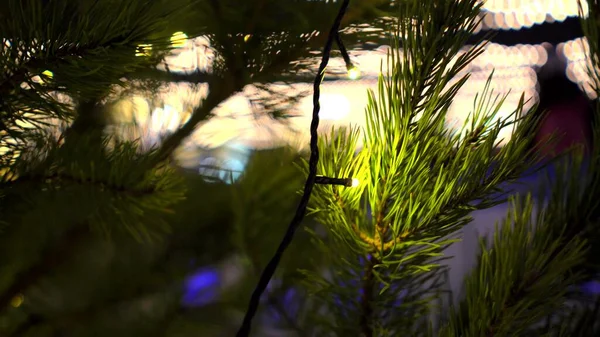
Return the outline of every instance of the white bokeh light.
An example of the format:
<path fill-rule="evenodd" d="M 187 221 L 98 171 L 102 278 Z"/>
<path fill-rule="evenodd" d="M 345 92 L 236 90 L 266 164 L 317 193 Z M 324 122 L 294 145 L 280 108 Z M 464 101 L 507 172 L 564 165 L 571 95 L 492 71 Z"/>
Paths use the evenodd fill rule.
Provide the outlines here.
<path fill-rule="evenodd" d="M 547 22 L 563 21 L 570 17 L 580 16 L 579 0 L 482 0 L 482 11 L 483 20 L 482 25 L 477 29 L 501 29 L 505 30 L 512 29 L 517 30 L 523 28 L 528 28 L 536 24 L 540 24 Z M 581 1 L 582 9 L 584 16 L 587 16 L 589 9 L 586 1 Z"/>
<path fill-rule="evenodd" d="M 320 98 L 320 110 L 319 115 L 322 120 L 331 120 L 335 121 L 343 119 L 347 117 L 350 111 L 350 104 L 346 96 L 342 94 L 323 94 Z M 310 100 L 312 105 L 312 97 L 308 97 Z"/>
<path fill-rule="evenodd" d="M 597 94 L 593 84 L 594 83 L 599 83 L 598 79 L 595 80 L 591 77 L 595 77 L 600 71 L 595 65 L 593 65 L 588 55 L 590 54 L 590 50 L 588 42 L 586 38 L 577 38 L 557 45 L 557 53 L 564 58 L 567 64 L 566 71 L 566 75 L 570 80 L 578 85 L 587 95 L 591 99 L 597 99 Z M 592 74 L 590 77 L 590 70 Z"/>
<path fill-rule="evenodd" d="M 312 94 L 300 100 L 295 116 L 289 119 L 289 128 L 272 119 L 254 116 L 246 89 L 223 102 L 213 111 L 213 117 L 200 125 L 197 129 L 184 143 L 185 151 L 178 151 L 178 156 L 186 155 L 186 166 L 198 166 L 199 159 L 193 160 L 197 148 L 215 149 L 237 141 L 253 149 L 266 148 L 285 144 L 305 149 L 309 139 L 309 129 L 313 107 Z M 548 46 L 544 44 L 506 46 L 489 42 L 484 48 L 484 52 L 465 68 L 455 80 L 469 72 L 470 78 L 458 93 L 448 112 L 447 119 L 448 127 L 455 129 L 462 125 L 471 111 L 475 94 L 480 93 L 491 71 L 495 68 L 495 75 L 491 85 L 495 95 L 509 94 L 498 114 L 499 119 L 514 111 L 522 92 L 526 98 L 532 98 L 525 108 L 529 108 L 537 99 L 535 88 L 537 81 L 535 70 L 548 61 Z M 381 46 L 374 50 L 355 50 L 350 53 L 352 63 L 360 68 L 361 77 L 349 82 L 346 65 L 341 58 L 331 58 L 326 79 L 321 86 L 320 108 L 321 125 L 320 132 L 329 132 L 332 126 L 365 126 L 365 109 L 367 102 L 367 89 L 373 89 L 377 96 L 377 79 L 380 70 L 386 71 L 388 46 Z M 161 94 L 151 99 L 133 98 L 135 121 L 146 130 L 140 133 L 154 144 L 159 143 L 164 136 L 180 127 L 207 94 L 208 86 L 193 86 L 183 83 L 170 83 L 161 90 Z M 484 8 L 490 16 L 485 18 L 483 22 L 500 22 L 507 27 L 521 27 L 523 23 L 533 23 L 546 19 L 548 13 L 556 19 L 576 14 L 575 7 L 567 1 L 557 2 L 547 8 L 534 1 L 512 1 L 486 1 Z M 200 70 L 210 72 L 215 55 L 206 37 L 187 40 L 167 58 L 165 68 L 172 72 L 188 73 Z M 288 92 L 292 95 L 303 90 L 312 91 L 311 83 L 298 83 Z M 508 140 L 510 136 L 510 130 L 506 130 L 501 136 Z M 465 46 L 457 57 L 462 55 L 472 46 Z M 566 52 L 575 49 L 570 45 L 565 47 Z M 398 57 L 403 57 L 400 49 Z"/>

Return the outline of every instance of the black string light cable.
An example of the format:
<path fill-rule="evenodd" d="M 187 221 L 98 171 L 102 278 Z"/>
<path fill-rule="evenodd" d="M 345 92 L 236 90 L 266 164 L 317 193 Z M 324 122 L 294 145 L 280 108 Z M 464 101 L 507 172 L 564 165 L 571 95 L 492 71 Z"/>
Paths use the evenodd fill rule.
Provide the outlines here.
<path fill-rule="evenodd" d="M 320 85 L 324 76 L 325 70 L 329 60 L 332 46 L 335 38 L 337 41 L 337 45 L 342 46 L 341 40 L 338 35 L 339 28 L 342 19 L 349 5 L 349 0 L 343 0 L 342 4 L 329 33 L 326 43 L 324 47 L 322 59 L 316 76 L 314 81 L 313 108 L 312 119 L 310 127 L 310 147 L 309 170 L 303 193 L 295 214 L 288 226 L 287 230 L 275 253 L 261 274 L 259 281 L 253 292 L 241 326 L 236 335 L 238 337 L 248 337 L 250 333 L 252 320 L 256 313 L 259 306 L 261 297 L 274 274 L 284 252 L 291 243 L 296 230 L 300 225 L 305 215 L 308 204 L 313 188 L 315 184 L 332 184 L 348 186 L 353 186 L 355 180 L 351 179 L 321 177 L 317 177 L 317 166 L 319 157 L 318 140 L 319 110 Z M 345 48 L 341 47 L 343 55 L 345 53 Z"/>
<path fill-rule="evenodd" d="M 315 184 L 337 185 L 339 185 L 349 187 L 356 187 L 358 184 L 358 180 L 353 178 L 335 178 L 320 176 L 316 176 L 315 180 Z"/>
<path fill-rule="evenodd" d="M 344 60 L 347 69 L 349 73 L 349 76 L 351 71 L 356 71 L 358 70 L 352 63 L 345 47 L 342 41 L 341 36 L 338 32 L 335 37 L 336 38 L 336 42 Z"/>

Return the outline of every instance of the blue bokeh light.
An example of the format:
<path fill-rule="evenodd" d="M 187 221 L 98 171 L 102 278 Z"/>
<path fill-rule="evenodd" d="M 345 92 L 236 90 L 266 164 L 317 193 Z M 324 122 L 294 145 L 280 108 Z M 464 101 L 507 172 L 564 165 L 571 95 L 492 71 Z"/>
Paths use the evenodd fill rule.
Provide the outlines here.
<path fill-rule="evenodd" d="M 184 283 L 184 294 L 182 300 L 182 304 L 185 306 L 195 307 L 207 305 L 216 299 L 218 295 L 220 276 L 216 269 L 209 268 L 205 269 L 202 269 L 187 278 Z"/>
<path fill-rule="evenodd" d="M 592 281 L 585 283 L 581 286 L 581 290 L 585 293 L 587 294 L 596 295 L 600 294 L 600 282 L 598 281 Z"/>

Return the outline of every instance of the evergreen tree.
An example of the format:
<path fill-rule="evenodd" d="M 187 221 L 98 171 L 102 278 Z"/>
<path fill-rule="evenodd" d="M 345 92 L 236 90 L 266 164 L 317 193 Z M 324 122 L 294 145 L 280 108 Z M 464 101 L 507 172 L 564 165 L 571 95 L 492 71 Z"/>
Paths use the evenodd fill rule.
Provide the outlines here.
<path fill-rule="evenodd" d="M 293 206 L 293 198 L 282 199 L 263 186 L 286 186 L 278 191 L 291 194 L 299 178 L 294 169 L 282 169 L 280 164 L 298 157 L 285 151 L 261 154 L 252 162 L 269 164 L 271 182 L 245 179 L 246 190 L 206 183 L 202 178 L 174 170 L 170 162 L 173 152 L 200 123 L 209 119 L 215 107 L 250 83 L 259 86 L 270 81 L 295 79 L 289 75 L 309 68 L 311 52 L 320 44 L 319 29 L 337 8 L 331 3 L 304 1 L 120 1 L 8 0 L 0 3 L 0 35 L 2 42 L 0 92 L 0 285 L 0 336 L 159 336 L 184 334 L 215 335 L 232 333 L 231 316 L 210 307 L 195 307 L 204 302 L 192 293 L 199 283 L 210 282 L 212 273 L 195 275 L 199 266 L 209 266 L 230 256 L 234 245 L 252 239 L 261 232 L 234 230 L 251 227 L 256 220 L 279 225 Z M 143 150 L 138 142 L 124 141 L 120 135 L 110 134 L 110 116 L 119 113 L 119 99 L 128 93 L 151 92 L 167 81 L 183 81 L 209 84 L 210 94 L 194 111 L 189 121 L 163 141 L 159 149 Z M 208 36 L 218 56 L 211 72 L 181 75 L 157 70 L 173 47 L 172 36 L 176 31 L 185 31 L 189 37 Z M 375 0 L 370 6 L 356 6 L 344 25 L 358 24 L 384 13 L 389 3 Z M 285 115 L 263 99 L 264 110 L 276 118 Z M 262 177 L 268 171 L 258 165 L 253 177 Z M 283 214 L 265 217 L 272 206 Z M 271 242 L 282 233 L 274 231 Z M 265 202 L 251 207 L 252 200 Z M 246 245 L 246 252 L 257 248 Z"/>
<path fill-rule="evenodd" d="M 310 52 L 323 45 L 339 2 L 263 0 L 247 1 L 117 1 L 7 0 L 0 6 L 0 32 L 3 42 L 0 94 L 0 257 L 0 336 L 232 336 L 260 274 L 283 235 L 303 179 L 293 164 L 308 169 L 303 155 L 284 149 L 255 153 L 241 179 L 233 185 L 206 183 L 203 178 L 173 169 L 171 154 L 198 125 L 209 118 L 214 108 L 248 84 L 261 85 L 277 80 L 294 80 L 311 66 Z M 300 336 L 531 336 L 596 336 L 599 299 L 582 298 L 576 286 L 596 276 L 598 206 L 591 196 L 598 195 L 597 145 L 584 167 L 578 153 L 558 165 L 556 176 L 536 195 L 510 197 L 513 207 L 491 242 L 482 241 L 478 265 L 466 280 L 463 300 L 447 309 L 437 305 L 443 296 L 443 249 L 457 240 L 472 211 L 491 207 L 508 199 L 505 185 L 540 163 L 531 142 L 541 116 L 523 110 L 522 101 L 510 119 L 494 119 L 502 100 L 487 89 L 476 98 L 470 121 L 456 134 L 444 128 L 444 115 L 466 77 L 461 70 L 481 52 L 481 44 L 456 58 L 476 25 L 478 0 L 428 0 L 395 2 L 379 0 L 352 4 L 342 22 L 342 28 L 363 21 L 387 30 L 393 38 L 386 71 L 382 71 L 377 92 L 369 92 L 366 130 L 335 130 L 320 143 L 319 175 L 357 178 L 359 186 L 316 185 L 309 215 L 263 295 L 253 334 L 281 336 L 285 331 Z M 208 35 L 218 56 L 211 73 L 184 74 L 183 81 L 207 82 L 210 93 L 182 127 L 165 138 L 157 149 L 141 151 L 137 142 L 124 141 L 105 131 L 119 95 L 183 79 L 178 75 L 156 69 L 171 49 L 172 32 L 183 30 L 192 36 Z M 588 0 L 593 14 L 585 23 L 591 55 L 598 55 L 597 0 Z M 500 129 L 515 127 L 511 141 L 495 152 Z M 364 38 L 359 34 L 341 36 L 349 44 Z M 275 117 L 286 115 L 275 106 L 268 111 Z"/>

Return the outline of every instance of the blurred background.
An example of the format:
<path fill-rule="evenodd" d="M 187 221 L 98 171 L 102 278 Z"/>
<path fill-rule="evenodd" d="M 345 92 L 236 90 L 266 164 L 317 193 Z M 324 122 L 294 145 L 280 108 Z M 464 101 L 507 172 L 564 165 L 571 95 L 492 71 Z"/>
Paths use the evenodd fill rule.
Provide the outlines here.
<path fill-rule="evenodd" d="M 477 41 L 491 31 L 496 33 L 489 41 L 483 54 L 464 71 L 471 74 L 471 78 L 460 92 L 449 113 L 447 122 L 450 129 L 462 125 L 477 93 L 481 92 L 490 72 L 495 69 L 492 85 L 495 93 L 508 96 L 498 117 L 503 117 L 512 112 L 522 94 L 528 99 L 527 108 L 539 102 L 544 109 L 552 111 L 543 132 L 548 132 L 558 125 L 569 132 L 558 146 L 562 148 L 574 141 L 584 141 L 589 132 L 580 133 L 573 130 L 582 128 L 590 117 L 584 99 L 596 99 L 588 83 L 584 51 L 586 47 L 578 20 L 578 0 L 489 0 L 484 2 L 481 22 L 472 40 Z M 312 97 L 308 94 L 291 107 L 286 123 L 258 114 L 251 98 L 258 93 L 256 89 L 248 85 L 243 92 L 229 99 L 218 108 L 217 117 L 202 125 L 179 153 L 177 159 L 182 167 L 198 171 L 203 164 L 218 162 L 236 170 L 243 170 L 245 159 L 252 150 L 276 147 L 285 144 L 303 148 L 308 144 L 308 129 L 312 107 Z M 351 27 L 346 29 L 373 30 L 369 40 L 359 41 L 357 45 L 348 46 L 350 57 L 357 70 L 349 73 L 339 54 L 331 60 L 322 86 L 321 105 L 321 129 L 328 130 L 333 126 L 364 125 L 364 108 L 367 102 L 367 89 L 375 90 L 380 69 L 386 69 L 385 61 L 389 40 L 383 31 L 367 27 Z M 157 144 L 164 135 L 174 130 L 187 119 L 190 112 L 207 93 L 207 88 L 201 85 L 191 85 L 183 81 L 161 88 L 161 95 L 151 98 L 135 96 L 122 100 L 123 107 L 115 118 L 121 124 L 134 123 L 138 126 L 136 136 L 141 135 L 147 145 Z M 179 48 L 168 58 L 164 67 L 172 73 L 189 74 L 210 70 L 213 54 L 207 39 L 201 37 L 184 41 L 185 33 L 180 31 Z M 293 86 L 288 86 L 275 82 L 270 86 L 275 90 L 285 90 L 286 95 L 295 96 L 312 91 L 312 79 L 310 74 L 298 74 Z M 509 140 L 511 130 L 506 129 L 502 137 Z"/>
<path fill-rule="evenodd" d="M 547 151 L 548 156 L 575 143 L 586 144 L 590 141 L 591 101 L 597 99 L 589 86 L 586 68 L 588 64 L 584 52 L 588 48 L 579 23 L 579 9 L 577 0 L 486 0 L 483 6 L 481 23 L 472 38 L 473 43 L 493 32 L 484 52 L 463 73 L 470 73 L 471 77 L 459 93 L 447 117 L 448 128 L 457 128 L 464 122 L 472 106 L 475 95 L 481 92 L 492 70 L 494 74 L 492 86 L 496 94 L 508 96 L 497 118 L 504 117 L 513 112 L 522 94 L 527 101 L 526 109 L 539 104 L 537 112 L 548 111 L 537 139 L 542 140 L 555 130 L 564 135 L 553 149 Z M 241 93 L 229 99 L 219 107 L 215 117 L 201 126 L 178 152 L 175 159 L 182 168 L 229 183 L 235 181 L 244 171 L 252 152 L 287 145 L 300 149 L 306 149 L 309 138 L 308 132 L 312 110 L 312 76 L 301 72 L 291 87 L 275 81 L 271 86 L 272 90 L 283 90 L 287 96 L 305 96 L 287 110 L 290 116 L 283 121 L 258 113 L 251 98 L 260 93 L 250 85 Z M 333 126 L 361 126 L 365 124 L 364 111 L 367 101 L 367 88 L 376 91 L 379 71 L 386 68 L 386 52 L 389 47 L 389 40 L 384 31 L 366 26 L 345 28 L 350 34 L 352 29 L 370 32 L 369 38 L 347 46 L 351 60 L 357 69 L 348 73 L 340 53 L 333 55 L 321 88 L 321 131 L 329 130 Z M 121 125 L 134 125 L 135 132 L 128 129 L 129 135 L 142 138 L 149 147 L 160 143 L 160 139 L 186 121 L 191 111 L 207 93 L 207 88 L 199 84 L 192 85 L 182 81 L 161 89 L 161 95 L 151 98 L 135 96 L 123 99 L 119 115 L 113 117 Z M 475 221 L 464 229 L 462 242 L 449 248 L 448 254 L 456 257 L 451 261 L 450 284 L 459 294 L 463 276 L 474 265 L 479 236 L 489 234 L 493 229 L 494 223 L 506 214 L 507 204 L 474 214 Z M 184 75 L 209 70 L 214 56 L 207 38 L 185 39 L 185 32 L 178 32 L 179 45 L 163 66 L 165 70 Z M 529 176 L 522 179 L 529 184 L 518 188 L 527 190 L 539 180 L 540 176 Z M 511 129 L 505 129 L 502 144 L 511 137 Z"/>

